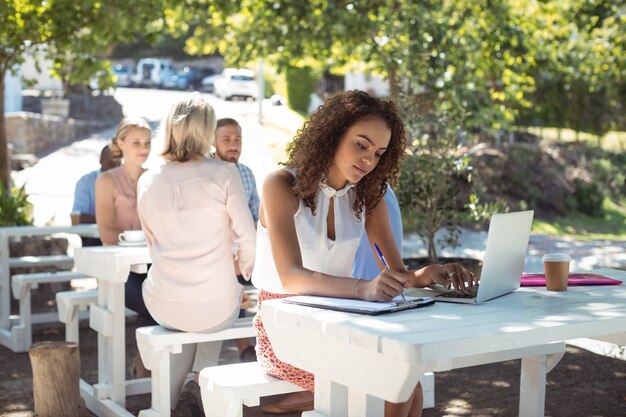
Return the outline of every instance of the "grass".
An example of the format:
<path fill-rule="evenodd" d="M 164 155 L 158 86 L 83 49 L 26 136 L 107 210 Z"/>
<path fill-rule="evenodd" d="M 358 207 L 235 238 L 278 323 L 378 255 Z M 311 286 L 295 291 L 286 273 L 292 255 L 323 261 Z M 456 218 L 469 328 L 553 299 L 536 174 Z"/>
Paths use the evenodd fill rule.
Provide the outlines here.
<path fill-rule="evenodd" d="M 544 235 L 564 237 L 569 237 L 582 240 L 605 240 L 626 241 L 626 198 L 622 198 L 618 203 L 607 198 L 603 202 L 604 213 L 604 217 L 593 217 L 580 213 L 573 213 L 570 215 L 552 220 L 535 219 L 533 222 L 533 232 Z"/>
<path fill-rule="evenodd" d="M 603 150 L 614 152 L 626 152 L 626 132 L 622 131 L 611 131 L 600 137 L 591 133 L 581 132 L 577 132 L 571 129 L 560 129 L 560 139 L 559 136 L 559 129 L 546 127 L 527 127 L 526 130 L 530 133 L 536 134 L 544 139 L 554 141 L 558 140 L 566 142 L 581 141 L 591 142 L 595 145 L 599 145 Z"/>
<path fill-rule="evenodd" d="M 603 201 L 604 217 L 593 217 L 579 212 L 573 213 L 567 216 L 550 220 L 542 219 L 535 217 L 533 222 L 532 232 L 537 234 L 558 237 L 567 237 L 579 240 L 601 240 L 626 241 L 626 198 L 622 198 L 618 203 L 607 198 Z M 413 233 L 417 230 L 415 222 L 410 220 L 415 216 L 406 215 L 402 217 L 403 225 L 404 234 Z M 477 226 L 474 224 L 466 224 L 466 227 Z"/>

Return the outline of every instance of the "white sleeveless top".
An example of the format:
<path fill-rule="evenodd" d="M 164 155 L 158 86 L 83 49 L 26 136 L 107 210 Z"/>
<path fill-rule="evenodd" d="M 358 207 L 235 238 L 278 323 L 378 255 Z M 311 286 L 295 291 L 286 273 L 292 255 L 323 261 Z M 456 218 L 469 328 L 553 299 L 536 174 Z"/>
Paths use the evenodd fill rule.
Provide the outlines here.
<path fill-rule="evenodd" d="M 356 191 L 350 183 L 340 190 L 336 191 L 322 182 L 316 196 L 317 206 L 316 215 L 312 215 L 311 210 L 300 201 L 299 207 L 294 216 L 295 225 L 304 268 L 321 273 L 347 277 L 351 276 L 352 267 L 357 249 L 364 231 L 365 213 L 363 208 L 360 221 L 356 216 L 353 209 L 353 204 L 356 197 Z M 257 249 L 254 270 L 252 276 L 252 283 L 258 288 L 276 294 L 286 294 L 276 269 L 267 230 L 259 221 L 257 228 Z M 328 239 L 327 222 L 330 200 L 334 196 L 335 240 Z"/>

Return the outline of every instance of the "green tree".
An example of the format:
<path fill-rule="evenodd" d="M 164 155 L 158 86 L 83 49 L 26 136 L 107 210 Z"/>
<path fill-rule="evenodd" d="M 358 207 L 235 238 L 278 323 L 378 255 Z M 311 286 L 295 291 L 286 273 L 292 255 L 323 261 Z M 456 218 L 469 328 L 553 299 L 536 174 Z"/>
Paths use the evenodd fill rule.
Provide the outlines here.
<path fill-rule="evenodd" d="M 163 20 L 164 0 L 135 0 L 131 1 L 113 0 L 104 2 L 100 0 L 49 0 L 44 2 L 35 0 L 0 0 L 0 102 L 0 181 L 8 190 L 10 181 L 4 113 L 4 79 L 8 71 L 16 71 L 26 56 L 39 48 L 47 58 L 53 61 L 55 74 L 61 77 L 65 85 L 88 81 L 98 70 L 106 70 L 110 64 L 101 58 L 112 44 L 136 38 L 137 34 L 142 33 L 149 37 L 152 32 L 162 30 Z"/>

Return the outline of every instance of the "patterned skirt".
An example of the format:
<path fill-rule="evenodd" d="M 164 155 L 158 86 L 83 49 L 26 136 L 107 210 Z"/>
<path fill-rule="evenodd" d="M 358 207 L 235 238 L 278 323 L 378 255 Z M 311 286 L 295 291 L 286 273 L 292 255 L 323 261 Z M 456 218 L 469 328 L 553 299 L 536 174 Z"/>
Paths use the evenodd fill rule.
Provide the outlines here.
<path fill-rule="evenodd" d="M 314 392 L 314 375 L 308 372 L 281 361 L 276 357 L 263 325 L 261 310 L 262 301 L 288 297 L 288 294 L 274 294 L 261 290 L 258 296 L 258 308 L 257 313 L 254 319 L 254 327 L 256 332 L 257 342 L 256 348 L 257 358 L 263 370 L 268 374 L 279 379 L 288 381 L 297 385 L 306 390 Z"/>

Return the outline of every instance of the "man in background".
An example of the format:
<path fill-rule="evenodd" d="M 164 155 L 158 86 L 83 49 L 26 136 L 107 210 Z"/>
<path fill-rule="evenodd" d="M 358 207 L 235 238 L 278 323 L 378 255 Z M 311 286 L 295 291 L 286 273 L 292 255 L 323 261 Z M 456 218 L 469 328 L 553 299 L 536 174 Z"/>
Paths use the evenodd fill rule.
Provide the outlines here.
<path fill-rule="evenodd" d="M 366 231 L 363 234 L 359 247 L 355 256 L 352 272 L 352 277 L 371 280 L 377 277 L 383 267 L 374 251 Z M 383 200 L 386 205 L 389 217 L 391 228 L 399 251 L 402 257 L 402 249 L 403 231 L 400 207 L 396 196 L 391 187 L 388 187 Z"/>
<path fill-rule="evenodd" d="M 95 182 L 97 177 L 103 172 L 119 166 L 121 161 L 113 157 L 109 146 L 105 145 L 100 154 L 100 169 L 89 173 L 80 178 L 75 187 L 74 202 L 71 214 L 71 221 L 72 225 L 81 224 L 96 224 L 95 213 Z M 101 242 L 99 238 L 81 237 L 83 247 L 88 246 L 100 246 Z"/>
<path fill-rule="evenodd" d="M 238 161 L 241 154 L 242 146 L 242 131 L 240 126 L 237 121 L 231 118 L 222 118 L 217 121 L 215 145 L 216 152 L 215 159 L 231 162 L 235 163 L 242 179 L 248 202 L 249 209 L 255 223 L 258 221 L 258 217 L 260 202 L 259 196 L 257 190 L 255 177 L 251 169 Z"/>
<path fill-rule="evenodd" d="M 242 132 L 241 127 L 237 121 L 231 118 L 222 118 L 217 121 L 215 143 L 215 159 L 221 160 L 234 163 L 239 171 L 247 198 L 248 206 L 255 225 L 258 221 L 260 201 L 253 172 L 250 168 L 238 162 L 242 148 Z M 236 339 L 236 345 L 242 362 L 256 361 L 256 354 L 254 350 L 254 342 L 250 339 Z M 244 291 L 239 318 L 245 316 L 245 309 L 251 305 L 251 301 Z M 239 272 L 238 263 L 235 258 L 235 266 L 239 283 L 243 285 L 249 285 Z"/>

